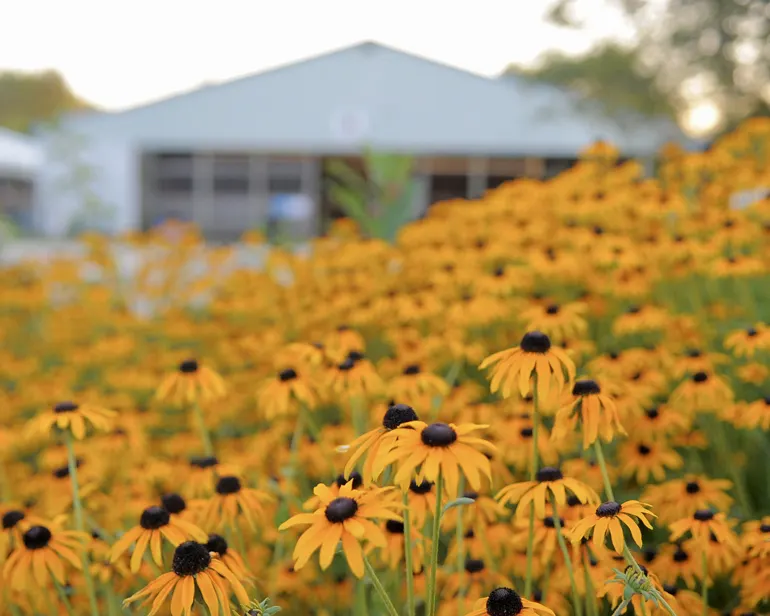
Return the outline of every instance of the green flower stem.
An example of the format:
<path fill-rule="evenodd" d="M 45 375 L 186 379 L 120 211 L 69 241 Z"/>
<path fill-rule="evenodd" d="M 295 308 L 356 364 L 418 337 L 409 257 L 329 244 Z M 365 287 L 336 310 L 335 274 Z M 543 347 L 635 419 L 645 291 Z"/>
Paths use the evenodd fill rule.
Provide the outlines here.
<path fill-rule="evenodd" d="M 573 566 L 567 545 L 562 533 L 561 521 L 559 517 L 555 495 L 551 494 L 552 511 L 554 524 L 557 534 L 557 541 L 564 557 L 570 583 L 575 616 L 582 616 L 582 605 L 575 580 Z"/>
<path fill-rule="evenodd" d="M 375 589 L 379 595 L 387 611 L 390 616 L 399 616 L 399 614 L 378 577 L 367 557 L 364 554 L 364 562 L 366 570 L 372 582 Z"/>
<path fill-rule="evenodd" d="M 442 507 L 443 485 L 443 476 L 440 469 L 436 483 L 436 505 L 434 515 L 432 533 L 431 558 L 429 565 L 429 577 L 427 585 L 427 603 L 426 616 L 435 616 L 438 601 L 436 585 L 436 581 L 438 566 L 438 556 Z"/>
<path fill-rule="evenodd" d="M 465 590 L 464 586 L 465 580 L 464 526 L 463 507 L 456 507 L 457 516 L 456 531 L 456 543 L 457 555 L 456 564 L 458 579 L 458 616 L 464 616 L 465 610 Z M 461 475 L 459 481 L 459 487 L 457 496 L 461 496 L 464 492 L 464 476 Z"/>
<path fill-rule="evenodd" d="M 703 606 L 702 607 L 702 612 L 703 616 L 708 616 L 709 609 L 708 600 L 708 565 L 707 561 L 706 550 L 702 548 L 701 553 L 702 581 L 702 586 L 701 593 Z"/>
<path fill-rule="evenodd" d="M 743 474 L 739 473 L 737 465 L 733 463 L 731 452 L 732 448 L 729 445 L 726 437 L 724 423 L 714 418 L 709 424 L 710 430 L 708 430 L 711 442 L 715 445 L 717 459 L 720 463 L 722 467 L 727 469 L 736 491 L 736 495 L 744 514 L 748 518 L 753 518 L 754 516 L 745 484 Z"/>
<path fill-rule="evenodd" d="M 408 499 L 408 492 L 403 492 L 402 497 L 404 509 L 403 508 L 404 531 L 404 545 L 406 572 L 407 606 L 407 612 L 408 616 L 415 616 L 414 578 L 413 571 L 412 539 L 411 534 L 411 518 Z"/>
<path fill-rule="evenodd" d="M 369 616 L 367 593 L 366 585 L 363 580 L 358 580 L 356 584 L 356 596 L 355 603 L 356 601 L 355 614 L 359 614 L 362 616 Z"/>
<path fill-rule="evenodd" d="M 74 437 L 70 431 L 66 431 L 65 438 L 68 460 L 68 471 L 72 488 L 74 517 L 77 530 L 81 532 L 86 532 L 84 520 L 84 514 L 83 507 L 79 492 L 79 485 L 77 471 L 77 462 L 74 447 Z M 81 555 L 82 568 L 91 610 L 92 616 L 99 616 L 99 612 L 94 583 L 90 569 L 90 562 L 86 548 L 84 545 Z"/>
<path fill-rule="evenodd" d="M 536 481 L 536 477 L 539 464 L 538 437 L 539 417 L 538 376 L 536 372 L 533 372 L 532 380 L 533 400 L 533 408 L 532 423 L 533 427 L 532 438 L 532 449 L 530 470 L 529 477 L 529 481 Z M 525 595 L 528 599 L 532 596 L 533 576 L 534 538 L 535 514 L 534 502 L 530 504 L 528 537 L 526 559 Z"/>
<path fill-rule="evenodd" d="M 630 600 L 624 600 L 612 614 L 612 616 L 620 616 L 623 612 L 628 606 L 630 602 Z"/>
<path fill-rule="evenodd" d="M 74 616 L 74 612 L 71 604 L 68 597 L 67 598 L 66 592 L 60 583 L 56 579 L 52 577 L 52 580 L 62 605 L 64 605 L 66 611 L 69 616 Z M 58 613 L 58 609 L 57 611 L 54 613 Z"/>
<path fill-rule="evenodd" d="M 598 616 L 598 607 L 596 599 L 596 595 L 591 578 L 589 573 L 588 566 L 583 565 L 584 581 L 586 592 L 586 610 L 589 616 Z"/>
<path fill-rule="evenodd" d="M 201 441 L 203 445 L 205 456 L 214 456 L 214 450 L 210 435 L 206 426 L 202 409 L 197 400 L 193 402 L 192 407 L 194 417 Z"/>

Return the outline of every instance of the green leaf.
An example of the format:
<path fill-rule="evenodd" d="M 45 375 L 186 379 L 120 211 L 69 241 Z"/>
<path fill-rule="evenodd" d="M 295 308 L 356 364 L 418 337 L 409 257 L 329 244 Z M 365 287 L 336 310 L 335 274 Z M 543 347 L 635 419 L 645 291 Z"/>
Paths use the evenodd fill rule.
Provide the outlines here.
<path fill-rule="evenodd" d="M 457 507 L 474 504 L 476 500 L 471 498 L 465 497 L 460 497 L 452 501 L 451 501 L 444 506 L 442 512 L 442 516 L 451 508 Z"/>

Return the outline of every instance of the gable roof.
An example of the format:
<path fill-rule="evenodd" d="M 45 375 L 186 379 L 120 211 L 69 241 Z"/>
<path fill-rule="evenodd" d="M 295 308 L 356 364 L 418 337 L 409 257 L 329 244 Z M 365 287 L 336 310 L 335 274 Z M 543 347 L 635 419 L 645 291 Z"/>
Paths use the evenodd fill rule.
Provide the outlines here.
<path fill-rule="evenodd" d="M 128 140 L 142 147 L 250 149 L 277 152 L 339 153 L 359 151 L 362 145 L 384 150 L 421 154 L 534 155 L 570 157 L 597 138 L 612 141 L 627 155 L 650 155 L 667 140 L 682 140 L 682 134 L 671 121 L 654 121 L 619 127 L 617 122 L 580 111 L 576 98 L 564 90 L 523 80 L 489 78 L 372 42 L 366 42 L 232 81 L 214 85 L 121 112 L 83 115 L 70 120 L 71 125 L 107 138 Z"/>

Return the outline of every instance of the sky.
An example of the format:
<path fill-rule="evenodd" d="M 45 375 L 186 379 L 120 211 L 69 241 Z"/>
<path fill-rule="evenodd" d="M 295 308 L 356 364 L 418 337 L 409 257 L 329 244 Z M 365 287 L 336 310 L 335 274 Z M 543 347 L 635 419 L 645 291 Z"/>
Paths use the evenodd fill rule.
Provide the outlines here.
<path fill-rule="evenodd" d="M 550 48 L 581 54 L 599 39 L 630 37 L 630 30 L 608 0 L 580 0 L 577 17 L 584 20 L 585 28 L 578 32 L 557 28 L 544 22 L 550 0 L 216 0 L 9 0 L 3 7 L 3 21 L 15 27 L 4 28 L 0 40 L 0 69 L 42 70 L 52 68 L 60 72 L 81 98 L 106 109 L 122 109 L 191 89 L 206 83 L 224 81 L 366 40 L 373 40 L 488 76 L 498 74 L 510 63 L 529 64 Z"/>

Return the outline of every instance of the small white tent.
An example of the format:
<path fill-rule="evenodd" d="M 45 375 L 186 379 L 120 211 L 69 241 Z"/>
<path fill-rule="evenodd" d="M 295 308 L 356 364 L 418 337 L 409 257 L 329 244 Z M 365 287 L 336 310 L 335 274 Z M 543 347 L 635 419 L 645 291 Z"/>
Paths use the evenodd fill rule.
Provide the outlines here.
<path fill-rule="evenodd" d="M 42 152 L 32 137 L 14 132 L 4 128 L 0 127 L 0 177 L 12 177 L 33 178 L 37 173 L 42 162 Z"/>

